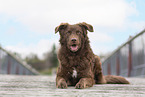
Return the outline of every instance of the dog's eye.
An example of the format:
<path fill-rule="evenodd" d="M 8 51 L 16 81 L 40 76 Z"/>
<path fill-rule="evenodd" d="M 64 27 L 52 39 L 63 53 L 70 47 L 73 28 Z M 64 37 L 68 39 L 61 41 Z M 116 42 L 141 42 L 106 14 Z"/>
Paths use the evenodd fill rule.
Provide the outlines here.
<path fill-rule="evenodd" d="M 69 33 L 71 33 L 71 31 L 66 32 Z"/>
<path fill-rule="evenodd" d="M 77 30 L 77 34 L 80 34 L 82 32 L 78 31 Z"/>

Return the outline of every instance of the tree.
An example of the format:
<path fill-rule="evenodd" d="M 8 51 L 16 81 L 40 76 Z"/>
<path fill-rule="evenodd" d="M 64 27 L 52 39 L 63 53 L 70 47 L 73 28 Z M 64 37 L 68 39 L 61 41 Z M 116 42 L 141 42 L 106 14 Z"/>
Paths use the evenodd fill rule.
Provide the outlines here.
<path fill-rule="evenodd" d="M 45 70 L 46 68 L 46 70 L 51 68 L 56 67 L 58 66 L 58 62 L 57 57 L 56 48 L 55 44 L 54 44 L 51 51 L 44 54 L 44 59 L 39 59 L 39 58 L 36 54 L 32 54 L 32 53 L 25 58 L 25 61 L 33 67 L 39 71 Z"/>
<path fill-rule="evenodd" d="M 31 53 L 30 55 L 25 58 L 25 61 L 33 67 L 38 70 L 41 70 L 45 68 L 44 65 L 44 61 L 38 58 L 39 57 L 35 54 L 33 54 Z"/>
<path fill-rule="evenodd" d="M 47 53 L 45 53 L 45 61 L 47 65 L 49 65 L 50 68 L 55 67 L 59 66 L 58 65 L 58 61 L 57 57 L 56 48 L 55 44 L 54 44 L 51 51 Z"/>
<path fill-rule="evenodd" d="M 53 67 L 57 67 L 58 65 L 58 59 L 57 58 L 56 47 L 54 43 L 52 50 L 51 54 L 52 52 L 52 59 L 51 57 L 50 61 L 53 65 Z"/>

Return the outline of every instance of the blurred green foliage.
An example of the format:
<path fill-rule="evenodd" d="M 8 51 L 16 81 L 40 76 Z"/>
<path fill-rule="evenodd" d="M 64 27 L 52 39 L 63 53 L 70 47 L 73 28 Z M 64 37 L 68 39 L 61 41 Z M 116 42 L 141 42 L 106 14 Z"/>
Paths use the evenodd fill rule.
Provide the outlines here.
<path fill-rule="evenodd" d="M 29 64 L 34 68 L 39 71 L 40 71 L 41 74 L 51 74 L 52 70 L 55 70 L 56 72 L 56 69 L 52 69 L 52 68 L 56 68 L 58 65 L 58 61 L 57 57 L 56 48 L 55 44 L 54 44 L 51 51 L 49 52 L 44 53 L 43 59 L 40 59 L 37 55 L 32 53 L 27 56 L 27 57 L 23 60 L 27 62 L 27 64 Z"/>

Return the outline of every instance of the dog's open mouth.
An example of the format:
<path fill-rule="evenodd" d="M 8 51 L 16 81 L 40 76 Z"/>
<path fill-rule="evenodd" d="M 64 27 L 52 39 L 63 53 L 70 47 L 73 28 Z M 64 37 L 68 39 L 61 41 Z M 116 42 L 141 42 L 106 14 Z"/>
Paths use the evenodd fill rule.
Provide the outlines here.
<path fill-rule="evenodd" d="M 74 52 L 76 52 L 78 49 L 78 45 L 74 44 L 70 46 L 70 50 Z"/>

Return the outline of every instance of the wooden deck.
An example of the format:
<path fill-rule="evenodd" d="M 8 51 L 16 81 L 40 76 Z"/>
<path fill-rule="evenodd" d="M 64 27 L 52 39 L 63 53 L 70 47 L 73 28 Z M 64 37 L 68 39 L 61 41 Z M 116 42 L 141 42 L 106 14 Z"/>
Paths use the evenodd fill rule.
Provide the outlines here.
<path fill-rule="evenodd" d="M 145 97 L 145 78 L 126 78 L 132 83 L 128 85 L 118 84 L 110 84 L 98 85 L 94 85 L 93 87 L 85 89 L 75 89 L 74 87 L 70 87 L 67 89 L 57 89 L 55 85 L 55 76 L 25 76 L 7 75 L 0 75 L 0 97 Z"/>

